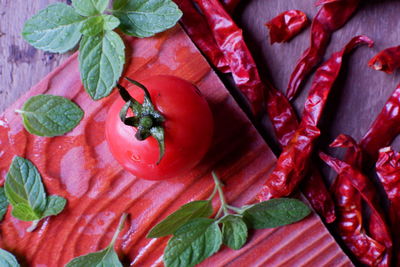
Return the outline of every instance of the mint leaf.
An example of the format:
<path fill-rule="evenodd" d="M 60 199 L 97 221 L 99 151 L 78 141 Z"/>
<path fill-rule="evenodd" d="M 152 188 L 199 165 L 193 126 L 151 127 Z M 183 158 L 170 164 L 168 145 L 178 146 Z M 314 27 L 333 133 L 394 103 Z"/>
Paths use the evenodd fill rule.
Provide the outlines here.
<path fill-rule="evenodd" d="M 273 199 L 256 204 L 251 206 L 246 210 L 244 211 L 243 215 L 245 219 L 250 225 L 252 228 L 257 229 L 272 228 L 289 224 L 299 221 L 309 215 L 311 211 L 309 207 L 301 201 L 296 199 L 284 198 L 280 198 L 276 199 Z"/>
<path fill-rule="evenodd" d="M 28 160 L 21 157 L 15 156 L 12 162 L 9 170 L 7 174 L 4 188 L 6 197 L 12 206 L 12 216 L 20 220 L 27 221 L 33 221 L 32 226 L 26 230 L 29 231 L 33 231 L 36 227 L 41 219 L 48 216 L 56 215 L 62 211 L 67 201 L 63 198 L 58 196 L 53 196 L 47 197 L 44 188 L 40 175 L 36 167 Z"/>
<path fill-rule="evenodd" d="M 7 210 L 9 203 L 6 197 L 4 187 L 0 187 L 0 221 L 2 221 Z"/>
<path fill-rule="evenodd" d="M 45 211 L 44 209 L 43 217 L 45 217 L 57 215 L 65 208 L 66 203 L 66 199 L 62 197 L 56 195 L 52 195 L 48 197 L 47 198 L 47 203 Z"/>
<path fill-rule="evenodd" d="M 20 205 L 17 211 L 19 215 L 21 210 L 25 211 L 27 206 L 31 211 L 28 216 L 39 218 L 46 207 L 46 196 L 39 172 L 33 164 L 28 160 L 18 156 L 14 157 L 9 170 L 6 176 L 5 186 L 4 187 L 7 198 L 13 207 L 13 209 Z M 23 221 L 26 217 L 20 219 Z"/>
<path fill-rule="evenodd" d="M 81 79 L 86 90 L 95 101 L 109 95 L 116 84 L 122 73 L 123 67 L 125 60 L 124 44 L 119 35 L 111 31 L 107 31 L 100 35 L 94 36 L 84 36 L 81 40 L 79 58 Z"/>
<path fill-rule="evenodd" d="M 187 267 L 194 266 L 212 255 L 219 250 L 222 243 L 222 235 L 217 223 L 213 219 L 203 218 L 196 218 L 186 223 L 177 230 L 174 235 L 169 241 L 165 250 L 163 259 L 166 267 Z"/>
<path fill-rule="evenodd" d="M 45 136 L 50 137 L 63 135 L 75 128 L 83 117 L 83 111 L 78 106 L 68 99 L 60 96 L 46 95 L 38 95 L 32 97 L 26 101 L 21 110 L 15 111 L 22 114 L 24 126 L 29 133 L 41 136 Z"/>
<path fill-rule="evenodd" d="M 27 222 L 40 220 L 41 216 L 41 213 L 38 213 L 33 210 L 32 207 L 25 203 L 19 203 L 15 205 L 14 205 L 11 213 L 13 217 L 23 221 L 29 221 Z"/>
<path fill-rule="evenodd" d="M 247 225 L 243 220 L 241 216 L 235 215 L 227 215 L 220 220 L 220 223 L 222 223 L 222 227 L 223 243 L 232 249 L 237 250 L 243 247 L 247 239 L 248 233 Z"/>
<path fill-rule="evenodd" d="M 195 218 L 204 217 L 208 217 L 212 215 L 213 211 L 211 201 L 202 200 L 200 201 L 196 201 L 190 202 L 182 206 L 178 210 L 171 214 L 158 224 L 152 228 L 147 236 L 149 238 L 156 238 L 173 234 L 177 229 L 190 220 Z"/>
<path fill-rule="evenodd" d="M 91 17 L 84 21 L 80 30 L 80 31 L 83 35 L 92 36 L 98 35 L 100 33 L 104 31 L 104 20 L 102 16 L 98 16 L 94 17 Z"/>
<path fill-rule="evenodd" d="M 118 18 L 112 15 L 103 15 L 104 23 L 104 30 L 109 31 L 110 31 L 116 28 L 120 25 L 120 22 Z"/>
<path fill-rule="evenodd" d="M 84 21 L 82 26 L 81 28 L 81 32 L 83 35 L 94 36 L 99 34 L 103 32 L 104 31 L 109 31 L 115 29 L 120 24 L 119 19 L 111 15 L 103 15 L 99 16 L 91 17 Z"/>
<path fill-rule="evenodd" d="M 107 248 L 98 252 L 96 252 L 81 256 L 74 259 L 67 264 L 66 267 L 100 267 L 106 267 L 110 266 L 115 267 L 123 267 L 123 266 L 119 260 L 118 256 L 115 251 L 113 247 L 107 247 Z"/>
<path fill-rule="evenodd" d="M 0 249 L 0 266 L 5 267 L 18 267 L 20 266 L 16 259 L 14 255 L 13 255 L 9 252 L 3 249 Z"/>
<path fill-rule="evenodd" d="M 25 22 L 22 34 L 26 41 L 36 48 L 51 52 L 63 53 L 75 47 L 81 37 L 80 29 L 82 21 L 86 18 L 81 16 L 71 7 L 62 3 L 49 5 L 49 6 Z"/>
<path fill-rule="evenodd" d="M 104 12 L 108 5 L 109 0 L 72 0 L 72 5 L 79 14 L 83 16 L 92 16 L 100 14 Z"/>
<path fill-rule="evenodd" d="M 115 0 L 113 3 L 113 14 L 120 19 L 121 23 L 120 27 L 123 32 L 129 35 L 140 37 L 148 37 L 160 32 L 164 31 L 174 26 L 182 16 L 182 13 L 176 4 L 170 0 Z"/>
<path fill-rule="evenodd" d="M 72 259 L 65 267 L 106 267 L 110 266 L 115 267 L 121 267 L 123 266 L 119 260 L 118 256 L 114 249 L 115 242 L 119 234 L 123 228 L 124 223 L 127 216 L 127 214 L 122 214 L 119 224 L 115 233 L 109 245 L 104 249 L 98 252 L 91 253 Z"/>

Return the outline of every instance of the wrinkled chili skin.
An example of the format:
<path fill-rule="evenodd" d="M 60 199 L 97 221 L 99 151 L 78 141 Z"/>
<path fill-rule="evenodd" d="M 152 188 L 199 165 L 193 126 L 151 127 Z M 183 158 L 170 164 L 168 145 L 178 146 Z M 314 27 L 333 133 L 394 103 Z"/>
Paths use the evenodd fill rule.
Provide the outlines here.
<path fill-rule="evenodd" d="M 391 74 L 397 69 L 400 68 L 400 46 L 395 46 L 397 47 L 393 47 L 385 49 L 381 51 L 370 60 L 368 64 L 371 68 Z"/>
<path fill-rule="evenodd" d="M 308 26 L 309 22 L 307 17 L 305 13 L 299 10 L 290 10 L 283 12 L 265 24 L 268 27 L 270 36 L 270 43 L 272 44 L 276 42 L 278 43 L 287 42 L 289 41 L 298 34 L 306 27 Z"/>
<path fill-rule="evenodd" d="M 387 225 L 385 221 L 383 213 L 377 204 L 377 193 L 374 186 L 369 179 L 362 174 L 355 166 L 340 160 L 331 157 L 321 152 L 319 157 L 339 174 L 345 177 L 350 181 L 352 186 L 359 192 L 363 199 L 368 205 L 371 211 L 370 222 L 368 229 L 372 238 L 379 244 L 384 245 L 385 249 L 383 255 L 367 254 L 361 254 L 356 247 L 351 247 L 354 249 L 354 253 L 361 262 L 370 266 L 388 266 L 390 265 L 392 249 L 392 239 Z M 375 241 L 370 243 L 371 245 L 375 245 Z"/>
<path fill-rule="evenodd" d="M 387 101 L 379 114 L 367 132 L 362 139 L 360 144 L 363 150 L 367 155 L 369 159 L 365 159 L 369 161 L 375 162 L 378 156 L 378 151 L 382 148 L 388 146 L 400 133 L 400 84 L 399 84 Z"/>
<path fill-rule="evenodd" d="M 214 39 L 205 19 L 195 8 L 190 0 L 173 0 L 179 7 L 182 11 L 183 15 L 180 21 L 182 26 L 191 39 L 199 49 L 213 65 L 217 67 L 221 71 L 225 73 L 230 71 L 229 65 Z"/>
<path fill-rule="evenodd" d="M 202 11 L 207 20 L 208 24 L 211 29 L 215 40 L 228 62 L 235 83 L 249 102 L 253 114 L 258 115 L 262 113 L 264 104 L 264 86 L 260 78 L 257 68 L 248 48 L 243 38 L 242 31 L 234 22 L 230 16 L 225 10 L 221 3 L 217 0 L 194 0 Z"/>
<path fill-rule="evenodd" d="M 295 97 L 298 92 L 299 88 L 313 69 L 321 60 L 324 55 L 332 34 L 346 23 L 351 17 L 358 7 L 360 0 L 343 0 L 341 1 L 336 1 L 325 4 L 322 6 L 312 21 L 310 43 L 310 47 L 302 53 L 303 54 L 297 63 L 291 75 L 286 93 L 287 97 L 291 100 Z"/>
<path fill-rule="evenodd" d="M 378 160 L 376 163 L 376 169 L 379 181 L 381 182 L 389 200 L 389 212 L 392 229 L 396 243 L 395 241 L 395 251 L 399 251 L 400 247 L 400 231 L 399 227 L 400 223 L 400 153 L 396 151 L 393 151 L 389 146 L 380 150 Z M 400 255 L 397 255 L 397 265 L 400 265 Z"/>
<path fill-rule="evenodd" d="M 351 178 L 346 173 L 342 172 L 338 174 L 338 175 L 332 186 L 332 191 L 336 204 L 337 209 L 336 211 L 337 221 L 336 219 L 338 234 L 349 249 L 355 256 L 361 262 L 369 266 L 373 266 L 377 262 L 384 257 L 386 249 L 384 245 L 381 244 L 366 234 L 362 214 L 363 209 L 361 196 L 357 189 L 352 185 Z M 345 158 L 346 162 L 353 166 L 360 167 L 362 163 L 362 153 L 360 148 L 353 139 L 345 135 L 341 135 L 329 146 L 334 147 L 343 147 L 348 148 Z"/>
<path fill-rule="evenodd" d="M 342 50 L 333 54 L 330 59 L 323 64 L 316 72 L 310 92 L 305 104 L 302 120 L 294 135 L 279 157 L 276 166 L 268 178 L 257 198 L 261 201 L 290 195 L 308 172 L 310 163 L 310 158 L 312 154 L 315 141 L 319 137 L 320 132 L 317 126 L 322 114 L 330 92 L 336 80 L 339 75 L 343 60 L 343 57 L 358 45 L 363 44 L 373 45 L 373 41 L 365 36 L 356 36 Z"/>
<path fill-rule="evenodd" d="M 397 218 L 396 219 L 397 223 L 400 222 L 400 153 L 392 150 L 389 146 L 380 150 L 378 160 L 376 163 L 376 169 L 380 182 L 381 182 L 390 202 L 391 208 L 391 217 L 393 214 L 393 219 Z"/>

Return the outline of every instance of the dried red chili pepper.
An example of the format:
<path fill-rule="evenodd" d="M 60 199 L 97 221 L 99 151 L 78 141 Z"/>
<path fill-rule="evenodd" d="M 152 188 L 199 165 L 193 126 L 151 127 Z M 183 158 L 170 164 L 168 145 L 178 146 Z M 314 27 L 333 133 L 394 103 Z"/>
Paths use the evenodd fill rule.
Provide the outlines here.
<path fill-rule="evenodd" d="M 399 251 L 400 247 L 400 231 L 399 227 L 400 223 L 400 153 L 392 150 L 389 146 L 379 151 L 379 156 L 378 160 L 376 164 L 376 169 L 380 182 L 381 182 L 389 200 L 389 212 L 393 234 L 396 241 L 395 246 L 395 251 Z M 400 264 L 400 256 L 398 253 L 397 258 L 397 264 Z"/>
<path fill-rule="evenodd" d="M 360 0 L 344 0 L 340 1 L 335 1 L 324 4 L 317 13 L 312 22 L 311 31 L 310 46 L 303 54 L 297 63 L 291 75 L 286 94 L 290 100 L 295 97 L 300 87 L 315 66 L 317 65 L 324 55 L 332 34 L 346 23 L 351 17 L 358 7 Z"/>
<path fill-rule="evenodd" d="M 363 150 L 369 157 L 374 163 L 377 158 L 379 149 L 387 146 L 394 140 L 396 136 L 400 134 L 400 84 L 399 84 L 387 101 L 384 106 L 380 113 L 367 132 L 362 139 L 360 144 Z"/>
<path fill-rule="evenodd" d="M 236 25 L 230 16 L 225 10 L 221 3 L 217 0 L 195 0 L 202 11 L 208 22 L 208 24 L 218 45 L 228 62 L 231 70 L 234 81 L 240 90 L 247 99 L 249 101 L 253 114 L 260 114 L 263 109 L 264 100 L 263 96 L 264 86 L 259 76 L 258 70 L 247 46 L 244 41 L 242 34 L 242 30 Z"/>
<path fill-rule="evenodd" d="M 400 222 L 400 153 L 392 150 L 389 146 L 385 148 L 382 148 L 379 152 L 379 156 L 378 160 L 376 164 L 376 169 L 380 182 L 381 182 L 390 202 L 390 216 L 392 224 L 396 228 L 397 236 L 400 237 L 400 229 L 397 228 Z"/>
<path fill-rule="evenodd" d="M 336 201 L 337 209 L 336 213 L 337 217 L 338 234 L 353 254 L 362 262 L 370 266 L 374 266 L 374 263 L 379 262 L 385 255 L 386 247 L 367 235 L 365 231 L 362 213 L 363 209 L 361 195 L 351 182 L 352 178 L 345 173 L 341 172 L 332 185 L 332 192 Z M 348 148 L 345 159 L 348 164 L 353 166 L 360 167 L 362 162 L 362 154 L 360 148 L 353 139 L 345 135 L 341 135 L 329 146 L 334 147 L 344 147 Z M 378 221 L 375 219 L 374 223 Z"/>
<path fill-rule="evenodd" d="M 261 191 L 258 196 L 258 200 L 265 200 L 290 195 L 307 173 L 309 167 L 309 163 L 315 141 L 319 137 L 320 132 L 317 126 L 327 101 L 328 96 L 339 74 L 343 61 L 343 57 L 358 45 L 363 44 L 373 45 L 373 41 L 365 36 L 356 36 L 342 50 L 333 54 L 330 59 L 323 64 L 316 72 L 311 90 L 305 104 L 302 121 L 292 138 L 281 154 L 273 171 L 269 176 Z"/>
<path fill-rule="evenodd" d="M 369 231 L 373 239 L 380 244 L 384 245 L 385 249 L 384 254 L 379 256 L 372 254 L 361 254 L 357 248 L 353 247 L 354 251 L 353 252 L 361 262 L 373 266 L 389 266 L 391 258 L 392 246 L 392 239 L 387 225 L 384 219 L 384 215 L 377 204 L 377 194 L 374 186 L 369 179 L 362 174 L 357 168 L 350 164 L 327 155 L 321 152 L 319 157 L 339 174 L 345 177 L 350 181 L 352 186 L 357 190 L 368 205 L 371 211 L 369 226 Z M 350 247 L 356 245 L 352 243 Z M 375 244 L 375 242 L 371 242 L 370 244 Z"/>
<path fill-rule="evenodd" d="M 238 4 L 239 4 L 240 0 L 222 0 L 223 3 L 226 11 L 230 13 L 234 13 L 233 12 Z"/>
<path fill-rule="evenodd" d="M 290 103 L 284 95 L 267 82 L 266 98 L 267 111 L 273 125 L 277 137 L 282 147 L 286 146 L 298 126 L 297 117 Z M 224 20 L 227 24 L 231 23 L 235 29 L 232 36 L 228 35 L 218 28 L 215 22 L 210 23 L 210 29 L 212 29 L 214 36 L 219 36 L 218 38 L 222 40 L 225 38 L 226 46 L 232 51 L 225 54 L 225 58 L 230 58 L 229 62 L 235 62 L 237 57 L 242 57 L 239 61 L 244 65 L 236 67 L 236 71 L 240 71 L 242 76 L 253 77 L 255 84 L 264 86 L 260 79 L 256 65 L 244 41 L 240 30 L 234 23 L 229 15 L 218 8 L 220 14 L 224 15 Z M 329 223 L 335 220 L 334 204 L 320 174 L 315 177 L 305 181 L 303 187 L 304 193 L 309 199 L 315 210 Z M 213 16 L 213 10 L 210 11 L 204 7 L 210 8 L 210 5 L 219 3 L 212 2 L 208 2 L 208 4 L 200 5 L 204 14 L 209 16 Z M 235 43 L 240 43 L 239 47 Z M 225 47 L 221 47 L 222 51 Z M 232 54 L 235 57 L 231 58 Z M 313 171 L 318 173 L 318 170 Z M 241 40 L 237 40 L 239 37 Z M 244 46 L 246 49 L 242 49 Z"/>
<path fill-rule="evenodd" d="M 397 47 L 393 47 L 385 49 L 381 51 L 370 60 L 368 64 L 369 66 L 370 67 L 376 70 L 383 71 L 389 74 L 392 74 L 396 69 L 400 68 L 400 46 L 395 46 Z"/>
<path fill-rule="evenodd" d="M 294 135 L 299 125 L 295 112 L 287 98 L 272 86 L 269 86 L 266 92 L 266 97 L 267 111 L 273 125 L 275 134 L 282 148 L 286 147 Z M 323 180 L 323 178 L 316 166 L 312 165 L 310 173 L 306 179 L 305 178 L 301 185 L 301 190 L 317 213 L 323 217 L 327 223 L 332 223 L 336 219 L 334 202 L 329 193 Z"/>
<path fill-rule="evenodd" d="M 299 10 L 289 10 L 284 12 L 283 12 L 265 24 L 268 27 L 270 36 L 270 43 L 272 44 L 276 42 L 280 43 L 289 41 L 303 30 L 309 23 L 308 19 L 305 13 Z"/>
<path fill-rule="evenodd" d="M 182 26 L 191 39 L 199 49 L 213 65 L 217 67 L 221 71 L 225 73 L 230 71 L 228 64 L 223 54 L 216 43 L 209 28 L 205 19 L 196 9 L 193 4 L 190 0 L 174 0 L 175 2 L 183 12 L 183 16 L 180 21 Z"/>

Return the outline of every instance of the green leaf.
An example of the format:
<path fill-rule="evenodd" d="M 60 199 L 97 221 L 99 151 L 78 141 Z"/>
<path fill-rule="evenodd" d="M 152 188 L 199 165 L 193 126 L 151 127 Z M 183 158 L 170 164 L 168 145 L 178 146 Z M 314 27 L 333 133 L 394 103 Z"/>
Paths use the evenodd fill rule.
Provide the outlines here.
<path fill-rule="evenodd" d="M 116 28 L 120 25 L 120 22 L 118 18 L 112 15 L 102 15 L 102 16 L 104 20 L 104 30 L 109 31 L 110 31 Z"/>
<path fill-rule="evenodd" d="M 243 247 L 247 239 L 248 233 L 247 225 L 243 220 L 241 216 L 235 215 L 228 215 L 219 220 L 222 225 L 223 243 L 232 249 L 237 250 Z"/>
<path fill-rule="evenodd" d="M 12 216 L 20 220 L 29 222 L 31 221 L 35 221 L 40 220 L 41 216 L 41 213 L 38 213 L 33 210 L 28 204 L 24 203 L 19 203 L 15 205 L 13 205 L 12 214 L 11 212 Z"/>
<path fill-rule="evenodd" d="M 0 187 L 0 221 L 2 221 L 7 210 L 9 203 L 6 197 L 4 187 Z"/>
<path fill-rule="evenodd" d="M 18 267 L 20 266 L 16 259 L 14 255 L 13 255 L 9 252 L 3 249 L 0 249 L 0 266 L 3 267 Z"/>
<path fill-rule="evenodd" d="M 27 221 L 33 221 L 32 225 L 27 231 L 33 231 L 37 225 L 40 219 L 52 215 L 56 215 L 62 211 L 67 201 L 63 198 L 58 196 L 53 196 L 47 197 L 44 188 L 40 175 L 36 167 L 28 160 L 21 157 L 15 156 L 7 174 L 4 188 L 6 197 L 12 206 L 12 216 L 20 220 Z"/>
<path fill-rule="evenodd" d="M 122 267 L 122 265 L 113 247 L 107 247 L 107 248 L 98 252 L 92 253 L 75 258 L 66 265 L 66 267 L 106 267 L 110 266 L 115 267 Z"/>
<path fill-rule="evenodd" d="M 120 27 L 124 33 L 139 37 L 147 37 L 152 36 L 157 33 L 162 32 L 174 26 L 182 16 L 182 12 L 174 2 L 170 0 L 115 0 L 113 3 L 113 14 L 120 19 L 121 23 Z"/>
<path fill-rule="evenodd" d="M 98 252 L 90 253 L 73 259 L 64 267 L 112 267 L 121 267 L 123 266 L 119 260 L 118 256 L 114 249 L 114 245 L 117 238 L 119 234 L 123 228 L 124 224 L 127 214 L 123 214 L 120 219 L 119 224 L 115 233 L 110 243 L 106 248 Z"/>
<path fill-rule="evenodd" d="M 70 131 L 75 128 L 83 117 L 83 111 L 75 104 L 68 99 L 60 96 L 46 95 L 38 95 L 32 97 L 26 101 L 22 109 L 16 111 L 22 114 L 24 125 L 28 132 L 40 136 L 47 136 L 49 137 L 62 135 Z"/>
<path fill-rule="evenodd" d="M 273 199 L 259 203 L 249 207 L 243 214 L 245 219 L 250 225 L 252 228 L 257 229 L 272 228 L 289 224 L 299 221 L 309 215 L 311 211 L 309 207 L 299 200 L 295 199 L 285 198 L 280 198 L 276 199 Z"/>
<path fill-rule="evenodd" d="M 83 16 L 92 16 L 100 14 L 104 12 L 108 5 L 109 0 L 72 0 L 72 5 L 79 14 Z"/>
<path fill-rule="evenodd" d="M 177 230 L 174 235 L 169 241 L 165 250 L 163 259 L 166 267 L 187 267 L 194 266 L 212 255 L 219 250 L 222 243 L 222 235 L 219 227 L 215 220 L 206 218 L 196 218 L 186 223 Z"/>
<path fill-rule="evenodd" d="M 91 17 L 84 21 L 82 26 L 81 28 L 81 32 L 83 35 L 92 36 L 98 35 L 104 31 L 109 31 L 115 29 L 120 24 L 119 19 L 111 15 L 102 15 L 100 16 Z"/>
<path fill-rule="evenodd" d="M 100 33 L 104 31 L 104 20 L 102 16 L 97 16 L 95 17 L 91 17 L 84 21 L 80 31 L 83 35 L 92 36 L 98 35 Z"/>
<path fill-rule="evenodd" d="M 202 200 L 200 201 L 196 201 L 190 202 L 182 206 L 178 210 L 171 214 L 158 224 L 151 229 L 147 236 L 149 238 L 156 238 L 173 234 L 176 230 L 190 220 L 196 218 L 204 217 L 208 217 L 212 215 L 213 210 L 212 208 L 211 201 Z"/>
<path fill-rule="evenodd" d="M 18 212 L 29 207 L 31 211 L 29 216 L 33 216 L 40 217 L 46 206 L 46 196 L 39 172 L 33 164 L 28 160 L 21 157 L 15 156 L 12 162 L 9 170 L 6 176 L 5 187 L 5 193 L 9 202 L 10 202 L 14 210 L 19 204 Z"/>
<path fill-rule="evenodd" d="M 84 36 L 81 40 L 79 58 L 81 79 L 86 90 L 93 99 L 96 100 L 103 98 L 109 95 L 116 84 L 122 73 L 123 67 L 125 60 L 125 48 L 122 40 L 119 35 L 112 31 L 107 31 L 100 35 L 94 36 Z"/>
<path fill-rule="evenodd" d="M 75 47 L 81 37 L 80 29 L 82 22 L 85 18 L 81 16 L 71 7 L 62 3 L 56 3 L 49 6 L 25 22 L 22 34 L 26 41 L 36 48 L 51 52 L 63 53 Z"/>
<path fill-rule="evenodd" d="M 47 203 L 46 208 L 43 214 L 43 217 L 45 217 L 57 215 L 65 208 L 66 203 L 66 199 L 62 197 L 56 195 L 52 195 L 48 197 L 47 198 Z"/>

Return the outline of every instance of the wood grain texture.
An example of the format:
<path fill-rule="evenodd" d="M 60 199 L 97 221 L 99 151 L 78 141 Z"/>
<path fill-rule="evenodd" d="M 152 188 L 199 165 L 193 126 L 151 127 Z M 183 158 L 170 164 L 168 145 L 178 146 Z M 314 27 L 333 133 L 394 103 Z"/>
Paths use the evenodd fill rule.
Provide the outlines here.
<path fill-rule="evenodd" d="M 139 179 L 124 171 L 111 155 L 105 141 L 104 130 L 105 118 L 109 107 L 118 96 L 116 92 L 107 98 L 96 102 L 92 101 L 84 90 L 79 78 L 77 54 L 70 58 L 8 108 L 0 119 L 0 173 L 5 174 L 14 155 L 23 156 L 33 161 L 41 173 L 48 193 L 60 195 L 68 199 L 67 207 L 60 215 L 45 219 L 33 234 L 24 231 L 29 224 L 12 218 L 9 210 L 4 220 L 0 225 L 0 246 L 12 252 L 31 266 L 61 267 L 73 257 L 101 249 L 107 245 L 121 213 L 126 211 L 130 214 L 127 225 L 117 241 L 116 249 L 128 265 L 135 266 L 162 266 L 162 251 L 166 244 L 166 239 L 148 239 L 144 237 L 152 226 L 183 204 L 191 200 L 207 198 L 213 187 L 210 171 L 215 169 L 226 185 L 224 189 L 228 202 L 239 206 L 252 201 L 274 164 L 276 158 L 204 59 L 178 25 L 173 29 L 154 38 L 142 39 L 126 38 L 131 63 L 127 70 L 127 75 L 139 80 L 149 75 L 168 74 L 179 76 L 196 84 L 210 104 L 215 122 L 215 132 L 212 148 L 201 163 L 184 177 L 158 182 Z M 251 232 L 249 242 L 242 250 L 234 251 L 226 248 L 200 265 L 209 267 L 232 266 L 353 266 L 348 258 L 338 246 L 317 215 L 313 214 L 301 222 L 284 227 Z M 85 110 L 85 117 L 79 126 L 65 136 L 48 138 L 29 135 L 23 128 L 20 116 L 15 114 L 14 109 L 21 106 L 28 97 L 42 93 L 60 95 L 70 98 Z"/>

